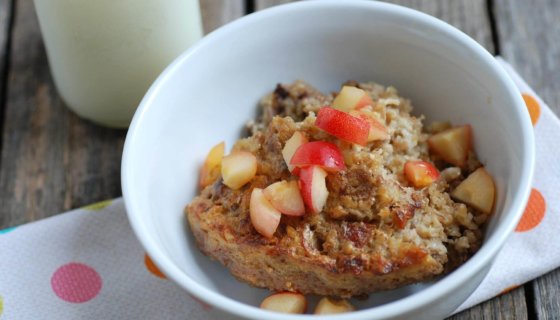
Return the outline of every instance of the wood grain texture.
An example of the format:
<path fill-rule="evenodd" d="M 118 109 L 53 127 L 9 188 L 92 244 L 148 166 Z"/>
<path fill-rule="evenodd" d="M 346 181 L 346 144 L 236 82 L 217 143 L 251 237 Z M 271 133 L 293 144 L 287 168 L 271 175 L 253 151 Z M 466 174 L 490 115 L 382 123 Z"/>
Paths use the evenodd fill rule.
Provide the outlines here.
<path fill-rule="evenodd" d="M 223 25 L 244 15 L 246 11 L 245 2 L 244 0 L 199 0 L 202 15 L 204 32 L 208 33 Z"/>
<path fill-rule="evenodd" d="M 24 223 L 59 213 L 66 210 L 120 195 L 120 161 L 125 131 L 108 129 L 94 125 L 77 117 L 66 108 L 58 96 L 51 78 L 33 6 L 32 0 L 18 0 L 16 3 L 10 54 L 9 79 L 6 95 L 0 169 L 0 228 Z"/>
<path fill-rule="evenodd" d="M 396 4 L 415 9 L 439 18 L 447 22 L 461 30 L 470 36 L 492 53 L 495 51 L 492 40 L 490 22 L 487 10 L 486 0 L 455 0 L 451 1 L 445 0 L 381 0 L 385 2 Z M 259 10 L 281 4 L 292 2 L 288 0 L 255 0 L 255 9 Z"/>
<path fill-rule="evenodd" d="M 13 6 L 12 0 L 0 0 L 0 102 L 4 103 L 5 93 L 4 91 L 7 79 L 8 48 L 8 44 L 9 38 L 11 32 L 12 4 Z M 2 111 L 3 105 L 0 105 L 0 121 L 2 121 L 2 117 L 3 115 Z M 0 142 L 0 148 L 1 146 L 1 140 Z M 0 124 L 0 128 L 2 127 Z"/>
<path fill-rule="evenodd" d="M 501 320 L 523 320 L 528 319 L 527 308 L 525 302 L 525 292 L 522 286 L 506 294 L 501 295 L 491 300 L 481 303 L 481 304 L 448 318 L 448 320 L 486 319 Z"/>
<path fill-rule="evenodd" d="M 515 0 L 494 0 L 498 35 L 500 41 L 501 53 L 505 60 L 511 63 L 514 67 L 543 100 L 547 103 L 556 114 L 560 116 L 560 25 L 557 20 L 560 15 L 560 1 L 554 0 L 537 0 L 533 1 Z M 532 301 L 534 310 L 528 310 L 535 314 L 537 319 L 558 319 L 560 315 L 560 269 L 537 279 L 526 285 L 527 290 L 531 290 L 529 297 Z"/>
<path fill-rule="evenodd" d="M 560 26 L 558 19 L 560 12 L 560 1 L 554 0 L 537 0 L 533 1 L 515 0 L 495 0 L 495 9 L 502 56 L 507 60 L 549 105 L 560 116 Z"/>
<path fill-rule="evenodd" d="M 536 314 L 537 318 L 541 320 L 548 319 L 560 319 L 560 269 L 556 270 L 536 279 L 527 285 L 531 288 L 526 290 L 532 290 L 532 294 L 529 296 L 533 298 L 533 313 Z"/>
<path fill-rule="evenodd" d="M 451 1 L 445 0 L 381 0 L 385 2 L 396 4 L 415 9 L 439 18 L 458 28 L 470 36 L 487 49 L 489 52 L 494 53 L 495 49 L 492 40 L 490 22 L 487 10 L 486 0 L 455 0 Z M 281 4 L 289 3 L 295 1 L 283 0 L 255 0 L 255 9 L 259 10 Z"/>
<path fill-rule="evenodd" d="M 494 53 L 494 46 L 492 40 L 490 23 L 485 0 L 455 0 L 451 1 L 447 0 L 383 0 L 387 2 L 400 5 L 415 9 L 436 17 L 456 27 L 467 34 L 488 50 L 489 52 Z"/>
<path fill-rule="evenodd" d="M 261 10 L 264 9 L 278 5 L 292 2 L 296 2 L 297 1 L 285 0 L 255 0 L 255 11 Z"/>
<path fill-rule="evenodd" d="M 25 223 L 98 201 L 120 196 L 120 166 L 122 150 L 126 131 L 100 127 L 79 118 L 66 108 L 58 95 L 51 78 L 46 56 L 34 10 L 32 0 L 17 0 L 13 28 L 9 81 L 6 98 L 2 153 L 0 167 L 0 228 Z M 201 9 L 205 17 L 204 30 L 209 31 L 244 14 L 244 0 L 225 0 L 221 1 L 202 1 Z M 9 3 L 4 0 L 1 5 Z"/>

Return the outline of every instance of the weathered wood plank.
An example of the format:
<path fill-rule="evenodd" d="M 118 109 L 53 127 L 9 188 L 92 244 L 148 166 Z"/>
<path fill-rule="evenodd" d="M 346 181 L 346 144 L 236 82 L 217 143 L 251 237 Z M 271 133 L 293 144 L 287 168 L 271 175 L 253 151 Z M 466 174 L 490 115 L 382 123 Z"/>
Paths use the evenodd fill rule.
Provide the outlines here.
<path fill-rule="evenodd" d="M 492 41 L 490 23 L 485 0 L 456 0 L 452 1 L 444 0 L 385 0 L 383 1 L 401 5 L 418 10 L 436 17 L 458 28 L 470 36 L 492 53 L 494 53 L 494 46 Z"/>
<path fill-rule="evenodd" d="M 289 3 L 292 2 L 296 2 L 292 0 L 256 0 L 255 3 L 255 9 L 256 11 L 261 10 L 278 5 L 283 4 Z"/>
<path fill-rule="evenodd" d="M 558 115 L 560 115 L 560 26 L 557 21 L 560 14 L 560 2 L 555 0 L 537 0 L 533 1 L 515 0 L 495 0 L 495 8 L 498 34 L 502 56 L 511 64 L 550 107 Z M 538 319 L 558 319 L 560 312 L 560 269 L 537 279 L 526 286 L 531 288 L 534 306 L 534 313 Z"/>
<path fill-rule="evenodd" d="M 57 93 L 51 78 L 32 0 L 18 0 L 14 20 L 9 77 L 7 92 L 0 173 L 0 228 L 24 223 L 97 201 L 120 196 L 120 165 L 122 149 L 126 131 L 99 127 L 79 118 L 66 108 Z M 244 0 L 203 1 L 201 10 L 205 18 L 205 30 L 209 31 L 244 14 Z"/>
<path fill-rule="evenodd" d="M 6 92 L 2 149 L 0 167 L 0 227 L 15 225 L 46 217 L 68 209 L 81 206 L 92 202 L 120 196 L 120 161 L 125 131 L 103 128 L 80 119 L 67 109 L 59 98 L 51 78 L 33 6 L 32 0 L 20 0 L 16 2 L 10 54 L 9 81 Z"/>
<path fill-rule="evenodd" d="M 560 2 L 555 0 L 537 0 L 533 1 L 513 0 L 495 0 L 495 8 L 497 19 L 497 26 L 502 55 L 508 62 L 512 64 L 521 75 L 549 105 L 556 113 L 560 115 L 560 25 L 557 20 L 560 13 Z"/>
<path fill-rule="evenodd" d="M 560 269 L 558 269 L 541 277 L 531 282 L 532 295 L 534 298 L 534 308 L 533 312 L 536 314 L 538 319 L 557 319 L 560 315 Z"/>
<path fill-rule="evenodd" d="M 444 0 L 383 0 L 381 1 L 397 4 L 415 9 L 429 14 L 439 18 L 453 25 L 469 35 L 491 52 L 494 53 L 494 46 L 492 41 L 489 17 L 487 13 L 485 0 L 456 0 L 452 1 Z M 256 0 L 255 5 L 256 10 L 259 10 L 280 4 L 295 2 L 288 0 Z"/>
<path fill-rule="evenodd" d="M 5 96 L 4 90 L 7 79 L 7 71 L 6 69 L 7 65 L 9 37 L 11 30 L 11 19 L 12 7 L 13 5 L 12 0 L 0 0 L 0 123 L 2 123 L 2 116 L 3 104 Z M 1 140 L 0 142 L 0 148 L 1 146 Z"/>
<path fill-rule="evenodd" d="M 200 4 L 203 22 L 204 32 L 208 33 L 223 25 L 244 15 L 246 11 L 245 2 L 244 0 L 214 0 L 210 1 L 204 0 L 200 0 Z"/>
<path fill-rule="evenodd" d="M 450 320 L 477 319 L 509 320 L 513 319 L 518 320 L 528 319 L 527 308 L 525 303 L 525 292 L 522 286 L 508 293 L 499 296 L 467 310 L 448 318 Z"/>

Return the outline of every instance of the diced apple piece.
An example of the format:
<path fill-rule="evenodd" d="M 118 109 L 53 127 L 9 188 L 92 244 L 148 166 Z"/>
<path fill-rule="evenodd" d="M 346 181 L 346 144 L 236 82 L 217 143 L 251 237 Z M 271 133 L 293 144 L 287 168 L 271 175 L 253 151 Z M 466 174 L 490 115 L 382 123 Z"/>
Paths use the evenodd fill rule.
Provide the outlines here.
<path fill-rule="evenodd" d="M 321 129 L 336 137 L 349 142 L 361 145 L 366 145 L 368 141 L 370 124 L 367 121 L 353 116 L 345 112 L 328 107 L 322 107 L 319 111 L 316 120 L 315 125 Z"/>
<path fill-rule="evenodd" d="M 296 314 L 301 314 L 305 313 L 307 307 L 307 303 L 306 298 L 301 294 L 297 293 L 285 292 L 273 294 L 263 300 L 260 306 L 260 308 L 283 313 Z"/>
<path fill-rule="evenodd" d="M 256 175 L 257 167 L 257 159 L 252 153 L 244 151 L 239 151 L 233 152 L 230 155 L 223 157 L 221 171 L 224 184 L 234 190 L 239 189 L 248 182 Z"/>
<path fill-rule="evenodd" d="M 388 133 L 387 128 L 380 122 L 376 119 L 370 116 L 363 112 L 357 111 L 351 111 L 349 115 L 360 118 L 368 122 L 369 126 L 370 125 L 368 137 L 367 141 L 370 142 L 380 140 L 385 140 L 390 137 Z"/>
<path fill-rule="evenodd" d="M 354 109 L 358 109 L 368 105 L 372 105 L 373 103 L 368 93 L 363 90 L 362 89 L 350 86 L 343 86 L 339 93 L 335 98 L 332 104 L 334 108 L 347 112 Z"/>
<path fill-rule="evenodd" d="M 450 122 L 446 121 L 435 121 L 433 122 L 426 127 L 427 131 L 433 134 L 435 134 L 449 129 L 452 128 Z"/>
<path fill-rule="evenodd" d="M 301 195 L 305 204 L 313 213 L 317 213 L 321 212 L 327 201 L 328 195 L 329 193 L 327 189 L 325 180 L 327 175 L 326 171 L 317 166 L 301 167 L 299 174 L 299 186 Z"/>
<path fill-rule="evenodd" d="M 355 310 L 355 307 L 346 300 L 334 300 L 327 297 L 323 297 L 319 302 L 314 310 L 314 314 L 334 314 L 350 312 Z"/>
<path fill-rule="evenodd" d="M 492 176 L 482 167 L 474 171 L 451 192 L 451 197 L 458 201 L 465 203 L 484 213 L 489 214 L 491 213 L 494 205 L 495 193 L 495 186 Z"/>
<path fill-rule="evenodd" d="M 404 166 L 404 173 L 406 178 L 410 184 L 416 188 L 423 188 L 429 185 L 435 181 L 439 178 L 439 172 L 431 163 L 423 161 L 407 161 Z"/>
<path fill-rule="evenodd" d="M 330 172 L 336 172 L 345 169 L 345 165 L 343 155 L 337 146 L 333 143 L 322 141 L 314 141 L 303 144 L 299 147 L 294 154 L 290 162 L 290 164 L 297 167 L 301 167 L 313 165 L 317 165 Z"/>
<path fill-rule="evenodd" d="M 271 238 L 279 225 L 281 217 L 281 213 L 275 208 L 272 205 L 266 198 L 261 188 L 254 188 L 251 194 L 250 203 L 249 205 L 250 217 L 253 227 L 262 235 L 268 238 Z"/>
<path fill-rule="evenodd" d="M 213 147 L 209 152 L 201 169 L 200 174 L 199 186 L 201 189 L 209 185 L 215 181 L 219 177 L 220 173 L 222 159 L 224 154 L 225 147 L 225 143 L 221 142 Z"/>
<path fill-rule="evenodd" d="M 308 142 L 307 138 L 301 131 L 295 131 L 291 138 L 287 140 L 282 151 L 282 154 L 286 164 L 287 164 L 289 171 L 292 172 L 294 168 L 294 166 L 290 164 L 291 159 L 298 148 L 302 145 Z"/>
<path fill-rule="evenodd" d="M 272 205 L 274 207 L 282 213 L 291 216 L 300 216 L 305 214 L 305 207 L 300 192 L 297 181 L 284 181 L 284 180 L 272 184 L 264 189 L 264 194 L 267 199 Z"/>
<path fill-rule="evenodd" d="M 465 125 L 463 126 L 457 127 L 442 131 L 433 135 L 428 139 L 428 143 L 431 149 L 445 161 L 456 166 L 463 167 L 466 165 L 467 157 L 472 145 L 472 131 L 470 125 Z"/>

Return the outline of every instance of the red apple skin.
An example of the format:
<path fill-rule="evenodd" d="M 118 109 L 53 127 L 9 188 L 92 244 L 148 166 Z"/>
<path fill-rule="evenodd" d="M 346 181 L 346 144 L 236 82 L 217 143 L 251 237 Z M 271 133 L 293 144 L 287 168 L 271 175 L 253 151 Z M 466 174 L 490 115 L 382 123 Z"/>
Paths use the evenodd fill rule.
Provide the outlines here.
<path fill-rule="evenodd" d="M 350 115 L 360 118 L 368 122 L 370 126 L 368 137 L 368 142 L 380 140 L 386 140 L 390 138 L 388 131 L 385 125 L 384 125 L 376 119 L 360 111 L 355 110 L 350 112 Z"/>
<path fill-rule="evenodd" d="M 373 102 L 369 95 L 366 93 L 360 100 L 357 104 L 356 103 L 355 109 L 360 109 L 373 104 Z"/>
<path fill-rule="evenodd" d="M 439 178 L 439 172 L 431 163 L 424 161 L 407 161 L 404 166 L 404 173 L 406 178 L 413 187 L 418 188 L 423 188 L 428 186 Z"/>
<path fill-rule="evenodd" d="M 292 157 L 290 165 L 297 167 L 303 167 L 313 165 L 319 166 L 329 172 L 336 172 L 345 169 L 345 165 L 343 155 L 337 146 L 333 143 L 322 141 L 313 141 L 301 145 L 296 151 Z"/>
<path fill-rule="evenodd" d="M 299 167 L 294 167 L 293 171 L 292 169 L 292 174 L 295 176 L 299 177 L 300 175 L 301 168 Z"/>
<path fill-rule="evenodd" d="M 340 139 L 353 143 L 365 146 L 367 144 L 369 135 L 370 125 L 367 121 L 353 116 L 345 112 L 326 106 L 320 109 L 317 116 L 315 124 L 319 128 Z"/>
<path fill-rule="evenodd" d="M 306 206 L 313 213 L 317 213 L 321 212 L 327 200 L 328 196 L 325 179 L 327 175 L 326 171 L 317 166 L 301 167 L 299 174 L 299 186 L 301 195 Z"/>

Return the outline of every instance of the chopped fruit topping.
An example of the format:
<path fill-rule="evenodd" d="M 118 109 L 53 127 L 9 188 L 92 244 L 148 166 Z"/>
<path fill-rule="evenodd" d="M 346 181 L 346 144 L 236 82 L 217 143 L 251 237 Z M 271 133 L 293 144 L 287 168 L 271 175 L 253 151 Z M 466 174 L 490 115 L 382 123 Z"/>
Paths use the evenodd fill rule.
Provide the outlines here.
<path fill-rule="evenodd" d="M 257 159 L 252 153 L 244 151 L 239 151 L 233 152 L 230 155 L 223 157 L 221 171 L 224 184 L 234 190 L 238 189 L 251 180 L 255 176 L 257 169 Z"/>
<path fill-rule="evenodd" d="M 436 122 L 432 122 L 427 128 L 427 131 L 433 134 L 435 134 L 449 129 L 452 128 L 451 124 L 447 121 L 434 121 Z"/>
<path fill-rule="evenodd" d="M 399 228 L 400 229 L 404 229 L 404 228 L 409 220 L 413 217 L 415 213 L 414 206 L 413 206 L 409 204 L 401 207 L 396 207 L 392 209 L 393 219 L 393 224 Z"/>
<path fill-rule="evenodd" d="M 438 179 L 440 175 L 438 171 L 431 163 L 423 161 L 407 161 L 404 166 L 404 173 L 406 178 L 410 184 L 416 188 L 423 188 L 429 185 Z"/>
<path fill-rule="evenodd" d="M 213 147 L 209 152 L 201 169 L 200 174 L 199 186 L 201 189 L 209 185 L 214 182 L 218 178 L 220 174 L 221 164 L 224 153 L 225 147 L 225 143 L 221 142 Z"/>
<path fill-rule="evenodd" d="M 372 100 L 368 94 L 362 89 L 350 86 L 343 86 L 339 93 L 335 98 L 332 104 L 334 108 L 344 111 L 349 111 L 353 109 L 358 109 L 373 104 Z"/>
<path fill-rule="evenodd" d="M 368 137 L 367 141 L 370 142 L 378 140 L 385 140 L 390 137 L 388 133 L 387 128 L 380 122 L 376 119 L 360 111 L 351 111 L 349 115 L 360 118 L 368 122 L 370 126 L 369 131 Z"/>
<path fill-rule="evenodd" d="M 334 300 L 327 297 L 323 297 L 317 305 L 315 309 L 314 314 L 333 314 L 349 312 L 354 311 L 355 307 L 346 300 Z"/>
<path fill-rule="evenodd" d="M 431 149 L 445 161 L 456 166 L 463 167 L 466 165 L 467 157 L 472 145 L 472 131 L 470 125 L 465 125 L 463 126 L 457 127 L 446 130 L 433 135 L 428 139 L 428 143 Z"/>
<path fill-rule="evenodd" d="M 272 205 L 266 198 L 262 189 L 254 188 L 251 194 L 250 203 L 249 205 L 250 217 L 252 224 L 257 231 L 262 235 L 268 238 L 271 238 L 279 225 L 281 217 L 281 212 L 275 209 Z"/>
<path fill-rule="evenodd" d="M 370 125 L 367 121 L 353 116 L 345 112 L 328 107 L 322 107 L 319 111 L 315 123 L 316 126 L 334 136 L 346 141 L 362 145 L 366 145 L 369 137 Z"/>
<path fill-rule="evenodd" d="M 495 186 L 492 176 L 482 167 L 474 171 L 451 192 L 451 197 L 458 201 L 465 203 L 484 213 L 489 214 L 492 212 L 495 196 Z"/>
<path fill-rule="evenodd" d="M 287 140 L 282 151 L 282 154 L 286 164 L 287 164 L 289 171 L 292 172 L 294 168 L 294 166 L 290 164 L 291 159 L 298 148 L 302 145 L 308 142 L 307 137 L 302 133 L 296 130 L 291 138 Z"/>
<path fill-rule="evenodd" d="M 264 194 L 267 199 L 272 205 L 274 207 L 282 213 L 291 216 L 300 216 L 305 214 L 305 207 L 300 192 L 297 181 L 280 181 L 270 185 L 264 189 Z"/>
<path fill-rule="evenodd" d="M 302 145 L 297 149 L 292 158 L 290 164 L 299 167 L 303 167 L 313 165 L 317 165 L 330 172 L 335 172 L 346 169 L 342 153 L 336 145 L 332 143 L 321 141 L 315 141 L 313 142 L 309 142 Z"/>
<path fill-rule="evenodd" d="M 265 309 L 278 312 L 294 314 L 300 314 L 305 313 L 307 307 L 307 303 L 306 298 L 301 294 L 297 293 L 285 292 L 273 294 L 263 300 L 260 306 L 263 309 Z"/>
<path fill-rule="evenodd" d="M 293 172 L 292 170 L 292 174 L 295 176 L 298 176 L 299 177 L 300 172 L 301 168 L 299 167 L 294 167 Z"/>
<path fill-rule="evenodd" d="M 307 207 L 314 213 L 318 213 L 321 212 L 327 200 L 329 193 L 327 189 L 325 180 L 327 175 L 326 171 L 317 166 L 301 167 L 299 174 L 299 186 L 302 198 Z"/>

